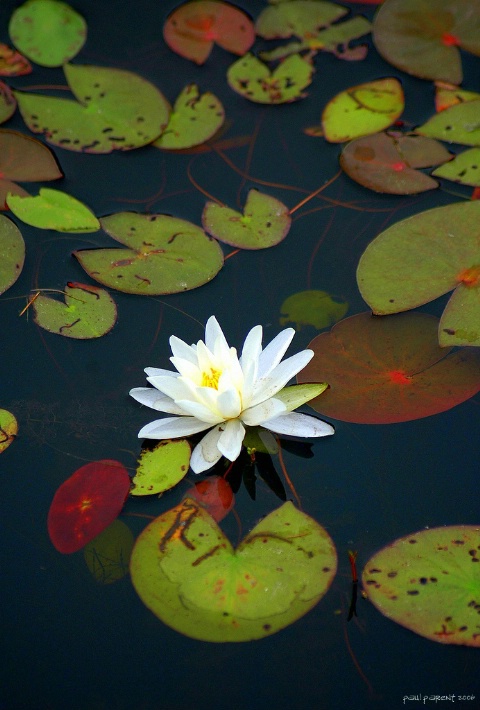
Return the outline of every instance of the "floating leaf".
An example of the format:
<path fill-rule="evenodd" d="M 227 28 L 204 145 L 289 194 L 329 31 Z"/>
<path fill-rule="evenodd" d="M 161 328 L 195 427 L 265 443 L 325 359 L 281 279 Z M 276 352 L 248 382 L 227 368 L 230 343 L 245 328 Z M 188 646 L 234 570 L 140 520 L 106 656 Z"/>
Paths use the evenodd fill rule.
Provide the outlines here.
<path fill-rule="evenodd" d="M 15 112 L 17 103 L 14 96 L 10 89 L 5 83 L 0 81 L 0 124 L 8 120 Z"/>
<path fill-rule="evenodd" d="M 324 136 L 327 141 L 337 143 L 378 132 L 386 128 L 396 121 L 403 111 L 404 107 L 404 97 L 402 87 L 399 81 L 394 78 L 386 78 L 358 85 L 341 92 L 328 102 L 323 112 L 321 121 Z"/>
<path fill-rule="evenodd" d="M 69 554 L 81 549 L 110 525 L 122 509 L 130 488 L 130 478 L 125 467 L 116 460 L 100 460 L 83 465 L 59 487 L 54 496 L 49 510 L 47 522 L 50 539 L 57 550 L 62 553 Z"/>
<path fill-rule="evenodd" d="M 318 399 L 308 402 L 314 409 L 324 415 L 345 421 L 369 424 L 385 424 L 412 420 L 443 412 L 461 403 L 480 391 L 480 352 L 472 349 L 463 349 L 451 353 L 437 344 L 438 319 L 423 313 L 414 312 L 381 318 L 364 313 L 346 319 L 336 324 L 329 332 L 318 335 L 309 345 L 316 355 L 297 377 L 299 382 L 326 381 L 330 386 Z"/>
<path fill-rule="evenodd" d="M 138 75 L 128 71 L 90 65 L 85 66 L 66 64 L 64 68 L 66 78 L 71 89 L 78 101 L 15 91 L 21 114 L 29 129 L 35 133 L 41 133 L 49 143 L 72 151 L 92 153 L 109 153 L 115 150 L 130 150 L 150 143 L 158 137 L 167 124 L 170 109 L 167 101 L 156 87 Z M 136 101 L 130 100 L 133 95 Z"/>
<path fill-rule="evenodd" d="M 22 55 L 5 44 L 0 43 L 0 76 L 9 76 L 11 77 L 25 75 L 31 73 L 32 69 L 30 62 Z"/>
<path fill-rule="evenodd" d="M 454 105 L 468 101 L 480 99 L 480 93 L 464 90 L 453 84 L 450 84 L 446 82 L 435 82 L 435 110 L 439 112 Z"/>
<path fill-rule="evenodd" d="M 44 329 L 50 332 L 71 338 L 84 340 L 100 337 L 110 331 L 116 322 L 117 311 L 115 303 L 107 291 L 91 285 L 69 282 L 65 288 L 65 303 L 44 295 L 40 293 L 32 303 L 35 314 L 35 322 Z"/>
<path fill-rule="evenodd" d="M 432 174 L 437 177 L 444 178 L 457 183 L 473 186 L 480 186 L 480 147 L 467 150 L 456 156 L 451 162 L 436 169 Z"/>
<path fill-rule="evenodd" d="M 160 137 L 153 143 L 154 147 L 172 150 L 184 149 L 201 144 L 216 134 L 223 124 L 225 117 L 225 113 L 222 105 L 218 98 L 209 91 L 200 96 L 198 88 L 195 84 L 189 84 L 181 93 L 175 103 L 167 125 Z"/>
<path fill-rule="evenodd" d="M 437 141 L 419 136 L 400 136 L 380 133 L 350 141 L 344 148 L 340 157 L 340 166 L 352 179 L 368 188 L 382 193 L 399 194 L 414 194 L 439 187 L 437 181 L 415 169 L 417 167 L 426 167 L 450 160 L 451 154 Z"/>
<path fill-rule="evenodd" d="M 197 482 L 194 486 L 187 491 L 184 497 L 192 499 L 200 506 L 208 512 L 217 523 L 224 519 L 234 506 L 235 502 L 235 497 L 231 487 L 227 481 L 221 476 L 212 476 L 205 480 Z"/>
<path fill-rule="evenodd" d="M 110 525 L 86 545 L 84 549 L 84 558 L 88 568 L 96 582 L 105 585 L 119 581 L 129 573 L 129 562 L 134 542 L 133 534 L 126 524 L 117 519 L 113 521 Z"/>
<path fill-rule="evenodd" d="M 294 101 L 307 96 L 301 92 L 312 82 L 313 67 L 309 60 L 303 58 L 297 54 L 292 55 L 285 59 L 273 72 L 261 61 L 251 54 L 247 54 L 232 64 L 227 71 L 227 80 L 232 89 L 249 100 L 257 103 L 268 104 L 280 104 Z"/>
<path fill-rule="evenodd" d="M 218 243 L 206 235 L 201 228 L 187 221 L 166 215 L 147 215 L 130 212 L 121 212 L 101 219 L 102 228 L 115 239 L 128 247 L 123 249 L 97 249 L 74 251 L 74 255 L 90 276 L 100 283 L 120 291 L 144 295 L 153 295 L 182 292 L 203 285 L 214 277 L 223 265 L 223 254 Z"/>
<path fill-rule="evenodd" d="M 460 84 L 462 80 L 462 71 L 460 55 L 458 47 L 476 54 L 480 54 L 480 0 L 437 0 L 433 3 L 429 0 L 386 0 L 375 16 L 373 28 L 373 37 L 376 48 L 383 57 L 394 66 L 408 73 L 425 79 L 442 80 L 456 84 Z"/>
<path fill-rule="evenodd" d="M 448 142 L 476 146 L 480 145 L 480 100 L 475 100 L 461 103 L 450 107 L 436 114 L 424 124 L 416 129 L 416 133 Z"/>
<path fill-rule="evenodd" d="M 266 39 L 275 39 L 296 36 L 302 38 L 316 34 L 319 29 L 327 26 L 346 15 L 349 11 L 341 6 L 327 1 L 319 2 L 315 0 L 293 0 L 271 5 L 263 9 L 256 20 L 255 29 L 257 34 Z"/>
<path fill-rule="evenodd" d="M 131 491 L 131 495 L 138 496 L 160 494 L 173 487 L 188 474 L 191 450 L 188 440 L 163 440 L 155 446 L 153 450 L 144 450 L 141 454 L 137 470 L 132 482 L 134 486 Z"/>
<path fill-rule="evenodd" d="M 457 203 L 429 210 L 410 217 L 391 226 L 370 243 L 361 257 L 357 271 L 357 282 L 363 298 L 376 314 L 383 315 L 411 309 L 435 299 L 451 290 L 455 290 L 442 316 L 439 327 L 439 345 L 480 345 L 480 257 L 478 245 L 478 227 L 480 220 L 480 202 L 473 201 Z"/>
<path fill-rule="evenodd" d="M 422 530 L 399 539 L 382 549 L 370 558 L 362 572 L 362 584 L 368 598 L 382 614 L 405 627 L 431 640 L 446 644 L 456 644 L 480 647 L 480 594 L 479 585 L 480 547 L 480 530 L 478 526 L 459 525 Z"/>
<path fill-rule="evenodd" d="M 164 622 L 178 631 L 196 639 L 215 642 L 252 640 L 265 637 L 292 623 L 315 605 L 326 592 L 336 572 L 336 552 L 328 533 L 310 517 L 295 508 L 291 502 L 286 503 L 263 519 L 247 536 L 235 550 L 210 515 L 192 499 L 185 499 L 182 504 L 168 511 L 150 523 L 137 539 L 131 558 L 130 569 L 133 585 L 146 606 Z"/>
<path fill-rule="evenodd" d="M 202 223 L 205 230 L 217 239 L 230 245 L 246 249 L 259 249 L 271 247 L 282 241 L 288 233 L 291 225 L 291 219 L 288 208 L 281 202 L 275 198 L 261 193 L 255 189 L 251 189 L 248 194 L 244 209 L 243 215 L 232 209 L 213 202 L 207 202 L 202 214 Z"/>
<path fill-rule="evenodd" d="M 25 257 L 25 244 L 20 231 L 14 223 L 4 215 L 0 215 L 0 293 L 4 292 L 13 285 L 18 278 L 22 270 Z"/>
<path fill-rule="evenodd" d="M 99 231 L 100 223 L 90 209 L 72 196 L 60 191 L 48 188 L 41 188 L 38 196 L 22 196 L 9 193 L 7 197 L 7 206 L 17 217 L 27 224 L 42 229 L 50 229 L 62 232 L 77 232 L 81 233 Z"/>
<path fill-rule="evenodd" d="M 0 409 L 0 454 L 12 443 L 16 436 L 18 431 L 18 424 L 14 415 L 9 411 L 4 409 Z"/>
<path fill-rule="evenodd" d="M 243 55 L 253 44 L 255 37 L 255 32 L 253 24 L 248 15 L 238 8 L 219 0 L 197 0 L 182 4 L 171 13 L 164 24 L 163 35 L 166 43 L 176 53 L 199 64 L 203 64 L 207 59 L 215 43 L 224 49 L 238 55 Z"/>
<path fill-rule="evenodd" d="M 304 326 L 312 326 L 318 330 L 328 327 L 344 317 L 348 309 L 348 303 L 337 298 L 330 296 L 327 292 L 319 290 L 306 290 L 294 294 L 288 297 L 282 304 L 280 308 L 281 315 L 279 321 L 282 326 L 293 323 L 296 330 L 300 330 Z"/>

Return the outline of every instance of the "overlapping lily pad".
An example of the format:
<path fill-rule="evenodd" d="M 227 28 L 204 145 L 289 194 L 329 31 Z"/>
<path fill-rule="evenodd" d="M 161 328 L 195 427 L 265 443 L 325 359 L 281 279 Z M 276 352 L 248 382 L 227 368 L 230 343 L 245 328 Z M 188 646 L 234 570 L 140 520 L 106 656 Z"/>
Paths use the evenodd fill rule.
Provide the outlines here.
<path fill-rule="evenodd" d="M 232 209 L 213 202 L 207 202 L 202 214 L 202 224 L 207 232 L 221 241 L 231 245 L 245 249 L 261 249 L 273 246 L 282 241 L 288 233 L 291 225 L 291 219 L 288 208 L 277 199 L 259 192 L 257 189 L 251 189 L 248 194 L 244 209 L 243 215 Z"/>
<path fill-rule="evenodd" d="M 188 489 L 184 497 L 192 499 L 208 512 L 209 514 L 217 523 L 224 519 L 233 507 L 235 503 L 235 497 L 231 487 L 224 477 L 220 476 L 210 476 L 209 478 L 198 482 L 192 487 Z"/>
<path fill-rule="evenodd" d="M 163 440 L 158 443 L 153 450 L 144 450 L 141 455 L 135 476 L 132 481 L 133 485 L 131 492 L 132 496 L 158 495 L 175 486 L 188 473 L 191 450 L 188 440 L 180 440 Z"/>
<path fill-rule="evenodd" d="M 62 232 L 84 233 L 98 231 L 100 227 L 100 223 L 91 210 L 85 205 L 66 193 L 48 188 L 41 188 L 38 196 L 25 196 L 8 193 L 6 202 L 8 208 L 20 219 L 27 224 L 42 229 L 50 229 Z"/>
<path fill-rule="evenodd" d="M 297 54 L 290 55 L 275 69 L 271 72 L 268 66 L 251 54 L 247 54 L 230 66 L 227 72 L 227 80 L 232 89 L 249 100 L 260 104 L 279 104 L 291 102 L 302 98 L 307 95 L 302 92 L 312 81 L 313 67 L 310 61 Z"/>
<path fill-rule="evenodd" d="M 218 242 L 208 237 L 201 228 L 188 221 L 166 215 L 148 215 L 131 212 L 122 212 L 100 219 L 103 229 L 126 248 L 90 249 L 75 251 L 74 255 L 88 274 L 98 282 L 120 291 L 142 295 L 153 295 L 182 292 L 202 285 L 211 280 L 223 266 L 223 254 Z"/>
<path fill-rule="evenodd" d="M 6 121 L 14 114 L 16 109 L 17 103 L 13 94 L 9 87 L 3 82 L 0 81 L 0 124 Z"/>
<path fill-rule="evenodd" d="M 55 298 L 41 294 L 32 301 L 32 305 L 35 315 L 35 321 L 39 326 L 48 331 L 66 337 L 83 340 L 101 337 L 111 330 L 116 321 L 117 311 L 115 303 L 107 291 L 91 285 L 69 282 L 65 288 L 65 304 Z"/>
<path fill-rule="evenodd" d="M 19 76 L 31 73 L 32 69 L 30 62 L 24 56 L 7 45 L 0 42 L 0 76 Z"/>
<path fill-rule="evenodd" d="M 13 285 L 18 278 L 22 270 L 25 257 L 25 244 L 21 233 L 17 226 L 8 218 L 4 215 L 0 215 L 0 293 L 4 292 Z"/>
<path fill-rule="evenodd" d="M 4 409 L 0 409 L 0 454 L 14 441 L 18 431 L 18 424 L 15 416 L 9 411 Z"/>
<path fill-rule="evenodd" d="M 457 86 L 446 82 L 435 82 L 435 108 L 437 112 L 444 110 L 449 107 L 467 101 L 477 100 L 480 99 L 480 93 L 461 89 Z"/>
<path fill-rule="evenodd" d="M 126 524 L 117 519 L 86 545 L 84 549 L 84 558 L 90 572 L 97 583 L 104 585 L 115 583 L 129 574 L 129 562 L 134 542 L 133 534 Z"/>
<path fill-rule="evenodd" d="M 480 350 L 464 349 L 451 353 L 437 344 L 438 319 L 423 313 L 413 312 L 384 317 L 373 316 L 368 313 L 356 315 L 339 322 L 329 332 L 318 335 L 309 345 L 316 355 L 297 377 L 299 382 L 327 381 L 329 388 L 320 396 L 308 404 L 324 415 L 345 421 L 369 424 L 384 424 L 412 420 L 443 412 L 468 399 L 480 391 Z"/>
<path fill-rule="evenodd" d="M 460 525 L 423 530 L 398 539 L 372 556 L 365 566 L 362 575 L 362 584 L 368 598 L 382 614 L 420 635 L 440 643 L 480 647 L 480 590 L 479 586 L 480 548 L 480 526 Z"/>
<path fill-rule="evenodd" d="M 294 622 L 316 604 L 326 592 L 336 572 L 336 552 L 332 541 L 325 530 L 311 518 L 296 509 L 290 501 L 263 519 L 235 549 L 208 513 L 192 499 L 186 499 L 178 506 L 168 511 L 149 524 L 138 538 L 131 557 L 130 569 L 133 585 L 146 606 L 165 623 L 183 634 L 200 640 L 216 642 L 241 641 L 263 638 Z"/>
<path fill-rule="evenodd" d="M 460 103 L 452 106 L 436 114 L 424 124 L 415 130 L 418 134 L 452 143 L 456 143 L 475 146 L 480 146 L 480 122 L 479 118 L 480 112 L 480 100 L 474 100 Z"/>
<path fill-rule="evenodd" d="M 401 70 L 424 79 L 443 80 L 458 85 L 462 80 L 462 69 L 459 48 L 480 55 L 480 0 L 437 0 L 433 3 L 429 0 L 386 0 L 375 16 L 373 28 L 373 37 L 376 48 L 386 60 Z"/>
<path fill-rule="evenodd" d="M 333 297 L 324 291 L 318 290 L 301 291 L 290 296 L 283 302 L 280 308 L 281 315 L 279 321 L 282 326 L 293 323 L 296 330 L 300 330 L 303 326 L 312 326 L 318 330 L 328 327 L 335 323 L 346 315 L 348 308 L 348 303 L 340 299 Z"/>
<path fill-rule="evenodd" d="M 77 101 L 17 91 L 13 93 L 17 99 L 23 119 L 32 132 L 43 134 L 49 143 L 72 151 L 92 153 L 109 153 L 115 150 L 123 151 L 138 148 L 155 140 L 167 125 L 170 107 L 163 95 L 155 86 L 138 75 L 129 71 L 90 65 L 78 65 L 66 64 L 64 68 L 66 79 Z"/>
<path fill-rule="evenodd" d="M 478 243 L 478 226 L 480 222 L 480 202 L 473 201 L 457 203 L 422 212 L 392 225 L 368 245 L 360 260 L 357 271 L 357 280 L 362 296 L 376 314 L 385 315 L 417 307 L 455 289 L 442 316 L 439 326 L 439 345 L 480 345 L 480 255 Z"/>

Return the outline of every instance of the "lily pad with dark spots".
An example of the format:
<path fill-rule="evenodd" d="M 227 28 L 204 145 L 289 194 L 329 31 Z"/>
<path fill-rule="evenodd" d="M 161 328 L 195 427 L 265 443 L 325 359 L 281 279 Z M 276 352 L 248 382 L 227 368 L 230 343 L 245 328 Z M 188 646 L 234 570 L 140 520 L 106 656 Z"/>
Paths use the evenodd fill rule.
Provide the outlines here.
<path fill-rule="evenodd" d="M 10 219 L 3 215 L 0 215 L 0 294 L 4 292 L 14 284 L 18 278 L 23 268 L 25 256 L 25 244 L 21 233 L 17 226 Z"/>
<path fill-rule="evenodd" d="M 460 525 L 426 529 L 403 537 L 388 545 L 370 558 L 362 572 L 362 584 L 368 598 L 381 613 L 397 623 L 431 640 L 441 643 L 480 647 L 480 590 L 479 586 L 480 550 L 480 526 Z"/>
<path fill-rule="evenodd" d="M 480 146 L 480 99 L 460 103 L 449 107 L 436 114 L 424 124 L 416 129 L 416 133 L 448 142 L 474 146 Z"/>
<path fill-rule="evenodd" d="M 18 431 L 18 424 L 15 416 L 9 411 L 4 409 L 0 409 L 0 454 L 14 441 Z"/>
<path fill-rule="evenodd" d="M 443 178 L 457 183 L 476 187 L 480 186 L 480 147 L 476 147 L 465 151 L 459 154 L 450 162 L 436 169 L 432 174 L 437 177 Z"/>
<path fill-rule="evenodd" d="M 233 90 L 252 102 L 264 104 L 279 104 L 288 103 L 305 97 L 303 90 L 311 83 L 314 70 L 311 62 L 297 54 L 293 54 L 280 63 L 272 72 L 268 66 L 252 54 L 247 54 L 230 66 L 227 72 L 227 79 L 230 86 Z"/>
<path fill-rule="evenodd" d="M 172 488 L 184 478 L 188 472 L 191 452 L 191 447 L 186 439 L 178 440 L 162 440 L 151 450 L 144 450 L 141 454 L 135 476 L 132 481 L 133 485 L 131 496 L 159 495 Z"/>
<path fill-rule="evenodd" d="M 271 4 L 263 9 L 256 20 L 255 27 L 257 34 L 266 39 L 277 39 L 295 36 L 300 38 L 314 36 L 320 28 L 326 27 L 347 14 L 348 10 L 340 5 L 328 1 L 320 2 L 313 0 L 298 0 L 288 1 Z"/>

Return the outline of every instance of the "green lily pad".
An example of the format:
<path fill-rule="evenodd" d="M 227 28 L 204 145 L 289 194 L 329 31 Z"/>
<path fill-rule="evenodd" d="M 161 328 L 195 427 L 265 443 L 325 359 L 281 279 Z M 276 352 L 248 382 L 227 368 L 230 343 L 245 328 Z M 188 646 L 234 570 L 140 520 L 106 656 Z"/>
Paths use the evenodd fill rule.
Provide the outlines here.
<path fill-rule="evenodd" d="M 326 416 L 345 421 L 369 424 L 387 424 L 417 419 L 445 411 L 465 401 L 480 391 L 480 351 L 473 349 L 461 349 L 452 353 L 438 345 L 438 318 L 419 312 L 413 312 L 383 317 L 373 316 L 369 313 L 358 314 L 337 323 L 329 332 L 318 335 L 309 345 L 316 355 L 297 377 L 298 382 L 328 382 L 329 387 L 321 396 L 309 402 L 309 406 Z"/>
<path fill-rule="evenodd" d="M 24 121 L 32 132 L 43 134 L 48 143 L 73 151 L 92 153 L 109 153 L 115 150 L 126 151 L 149 144 L 159 136 L 167 124 L 170 110 L 169 104 L 156 87 L 138 75 L 128 71 L 90 65 L 85 66 L 66 64 L 64 68 L 66 79 L 77 101 L 14 91 Z M 133 95 L 136 101 L 130 100 Z"/>
<path fill-rule="evenodd" d="M 160 137 L 153 142 L 154 147 L 172 150 L 179 150 L 202 144 L 218 132 L 223 124 L 225 117 L 224 109 L 218 98 L 209 91 L 200 96 L 198 88 L 195 84 L 189 84 L 181 93 L 175 103 L 167 125 Z"/>
<path fill-rule="evenodd" d="M 86 545 L 84 549 L 84 558 L 90 572 L 97 583 L 104 585 L 114 583 L 125 577 L 129 572 L 129 562 L 134 542 L 133 534 L 126 524 L 117 519 Z"/>
<path fill-rule="evenodd" d="M 477 236 L 480 219 L 480 202 L 474 201 L 457 203 L 425 211 L 396 223 L 383 232 L 369 244 L 360 259 L 357 271 L 357 282 L 362 296 L 375 313 L 382 315 L 408 310 L 433 300 L 450 291 L 455 290 L 442 316 L 439 328 L 439 341 L 441 345 L 480 345 L 480 253 Z"/>
<path fill-rule="evenodd" d="M 176 53 L 199 64 L 203 64 L 208 58 L 215 43 L 224 49 L 234 54 L 241 55 L 248 51 L 255 39 L 255 32 L 253 24 L 248 15 L 239 8 L 219 0 L 197 0 L 180 5 L 171 13 L 164 24 L 163 35 L 166 43 Z"/>
<path fill-rule="evenodd" d="M 271 247 L 282 241 L 288 233 L 291 225 L 291 219 L 288 208 L 281 202 L 275 198 L 261 193 L 255 189 L 251 189 L 248 194 L 244 209 L 243 215 L 232 209 L 213 202 L 207 202 L 202 214 L 202 223 L 205 230 L 217 239 L 230 245 L 245 249 L 259 249 Z"/>
<path fill-rule="evenodd" d="M 9 25 L 9 35 L 15 46 L 27 57 L 41 66 L 56 67 L 63 65 L 76 55 L 85 43 L 87 35 L 87 26 L 83 17 L 67 4 L 58 0 L 29 0 L 14 11 L 11 17 Z"/>
<path fill-rule="evenodd" d="M 271 5 L 263 9 L 256 20 L 255 29 L 257 34 L 266 39 L 286 38 L 296 36 L 301 38 L 313 35 L 321 28 L 329 25 L 347 14 L 348 10 L 341 6 L 327 1 L 319 2 L 315 0 L 294 0 Z"/>
<path fill-rule="evenodd" d="M 437 141 L 420 136 L 398 136 L 394 134 L 380 133 L 357 139 L 348 143 L 344 148 L 340 157 L 340 166 L 355 181 L 376 192 L 394 194 L 415 194 L 437 188 L 439 182 L 414 168 L 426 167 L 450 160 L 451 154 Z"/>
<path fill-rule="evenodd" d="M 288 502 L 264 518 L 235 549 L 209 514 L 195 500 L 187 499 L 178 506 L 168 511 L 150 523 L 137 539 L 131 558 L 130 569 L 133 585 L 146 606 L 165 623 L 181 633 L 200 640 L 216 642 L 254 640 L 272 634 L 294 622 L 316 604 L 326 592 L 336 573 L 336 551 L 328 533 L 315 521 Z"/>
<path fill-rule="evenodd" d="M 153 450 L 144 450 L 141 454 L 137 470 L 132 482 L 134 486 L 130 492 L 132 496 L 158 495 L 173 487 L 186 476 L 189 467 L 191 448 L 187 440 L 163 440 L 158 443 Z"/>
<path fill-rule="evenodd" d="M 480 93 L 464 90 L 455 85 L 444 82 L 435 82 L 435 108 L 437 112 L 444 110 L 452 106 L 468 101 L 476 100 L 480 99 Z"/>
<path fill-rule="evenodd" d="M 4 409 L 0 409 L 0 454 L 12 443 L 16 436 L 18 431 L 18 424 L 14 415 L 9 411 Z"/>
<path fill-rule="evenodd" d="M 63 232 L 85 233 L 99 231 L 100 223 L 90 209 L 82 203 L 66 193 L 48 188 L 41 188 L 38 196 L 24 196 L 8 193 L 7 198 L 7 206 L 17 217 L 27 224 L 42 229 L 50 229 Z"/>
<path fill-rule="evenodd" d="M 14 114 L 16 109 L 17 103 L 13 94 L 9 87 L 5 83 L 0 81 L 0 124 L 6 121 Z"/>
<path fill-rule="evenodd" d="M 480 556 L 480 530 L 479 526 L 459 525 L 422 530 L 398 539 L 372 556 L 365 566 L 362 575 L 362 584 L 368 598 L 382 614 L 414 632 L 439 643 L 480 647 L 480 595 L 479 578 Z"/>
<path fill-rule="evenodd" d="M 463 102 L 446 109 L 436 114 L 424 124 L 416 129 L 415 133 L 448 142 L 476 146 L 480 146 L 480 100 Z"/>
<path fill-rule="evenodd" d="M 34 321 L 44 329 L 52 333 L 75 339 L 90 339 L 100 337 L 110 331 L 116 322 L 117 312 L 115 303 L 107 291 L 91 285 L 69 282 L 65 288 L 65 304 L 51 297 L 40 294 L 32 303 L 35 315 Z"/>
<path fill-rule="evenodd" d="M 321 121 L 324 136 L 327 141 L 336 143 L 343 142 L 359 137 L 376 133 L 388 127 L 397 120 L 404 110 L 404 97 L 402 87 L 399 81 L 394 78 L 385 78 L 355 86 L 341 92 L 328 102 L 323 112 Z"/>
<path fill-rule="evenodd" d="M 447 81 L 459 85 L 462 80 L 462 70 L 459 47 L 480 56 L 480 0 L 437 0 L 433 3 L 429 0 L 386 0 L 376 14 L 373 26 L 373 37 L 375 45 L 382 57 L 396 67 L 412 75 L 426 79 Z"/>
<path fill-rule="evenodd" d="M 327 292 L 319 290 L 306 290 L 294 294 L 288 297 L 282 304 L 280 308 L 281 315 L 279 321 L 282 326 L 292 323 L 297 331 L 306 326 L 312 326 L 318 330 L 329 327 L 345 316 L 348 309 L 348 303 L 337 298 L 330 296 Z"/>
<path fill-rule="evenodd" d="M 450 162 L 436 169 L 432 174 L 437 177 L 444 178 L 454 182 L 475 187 L 480 185 L 480 147 L 467 150 L 459 154 Z"/>
<path fill-rule="evenodd" d="M 109 287 L 123 292 L 141 295 L 155 295 L 181 292 L 199 287 L 212 279 L 223 266 L 223 253 L 218 243 L 207 236 L 201 228 L 188 221 L 166 215 L 147 215 L 130 212 L 120 212 L 101 219 L 102 228 L 117 241 L 127 246 L 122 249 L 102 249 L 80 250 L 73 253 L 87 273 L 95 280 Z"/>
<path fill-rule="evenodd" d="M 14 284 L 18 278 L 23 268 L 25 256 L 25 244 L 21 233 L 17 226 L 8 218 L 4 215 L 0 215 L 0 293 L 4 292 Z"/>
<path fill-rule="evenodd" d="M 11 77 L 25 75 L 31 73 L 32 69 L 30 62 L 24 56 L 7 45 L 0 42 L 0 76 L 7 76 Z"/>
<path fill-rule="evenodd" d="M 227 79 L 230 86 L 235 92 L 256 103 L 269 104 L 279 104 L 291 102 L 305 97 L 303 90 L 312 82 L 313 67 L 310 61 L 297 54 L 288 56 L 272 73 L 268 66 L 251 54 L 247 54 L 230 66 L 227 72 Z"/>

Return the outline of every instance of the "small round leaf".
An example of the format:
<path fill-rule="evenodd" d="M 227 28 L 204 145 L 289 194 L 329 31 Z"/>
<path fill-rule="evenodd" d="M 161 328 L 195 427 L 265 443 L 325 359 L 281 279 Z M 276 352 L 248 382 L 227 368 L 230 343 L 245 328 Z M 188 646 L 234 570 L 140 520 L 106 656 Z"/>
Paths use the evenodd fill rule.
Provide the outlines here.
<path fill-rule="evenodd" d="M 130 495 L 140 496 L 160 494 L 173 487 L 188 474 L 191 450 L 188 440 L 163 440 L 152 450 L 144 450 L 141 455 L 136 473 L 133 479 L 133 487 Z"/>

